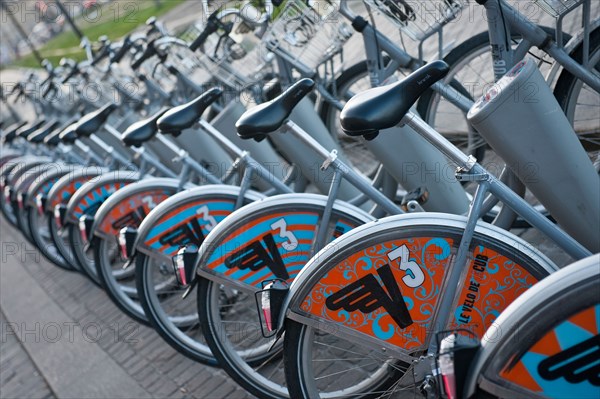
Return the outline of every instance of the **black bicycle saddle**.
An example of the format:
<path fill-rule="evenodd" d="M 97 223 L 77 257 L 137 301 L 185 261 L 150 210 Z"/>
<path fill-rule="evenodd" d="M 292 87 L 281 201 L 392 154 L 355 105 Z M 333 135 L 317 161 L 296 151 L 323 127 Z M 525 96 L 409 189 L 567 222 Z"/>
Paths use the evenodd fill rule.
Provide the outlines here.
<path fill-rule="evenodd" d="M 154 137 L 158 130 L 157 120 L 170 109 L 168 107 L 164 107 L 155 114 L 150 117 L 132 124 L 121 136 L 122 141 L 128 146 L 133 146 L 140 147 L 144 142 L 148 141 Z"/>
<path fill-rule="evenodd" d="M 279 96 L 272 100 L 256 106 L 243 114 L 236 123 L 238 135 L 243 139 L 249 139 L 253 138 L 258 141 L 264 139 L 265 135 L 279 129 L 287 119 L 294 108 L 307 94 L 311 92 L 315 85 L 314 81 L 305 77 L 291 86 Z"/>
<path fill-rule="evenodd" d="M 27 136 L 27 141 L 34 143 L 42 143 L 45 137 L 46 137 L 60 125 L 60 122 L 56 121 L 57 120 L 52 120 L 42 126 L 38 129 Z"/>
<path fill-rule="evenodd" d="M 82 117 L 76 125 L 75 130 L 75 134 L 78 136 L 85 136 L 87 137 L 99 130 L 101 126 L 105 123 L 108 117 L 112 112 L 118 108 L 117 104 L 110 103 L 97 110 L 87 114 Z"/>
<path fill-rule="evenodd" d="M 12 142 L 16 136 L 17 138 L 16 133 L 21 127 L 25 126 L 28 122 L 26 121 L 21 121 L 13 124 L 7 127 L 6 132 L 2 137 L 2 142 L 7 144 Z"/>
<path fill-rule="evenodd" d="M 393 127 L 397 125 L 423 93 L 448 73 L 449 69 L 448 65 L 442 61 L 435 61 L 418 69 L 401 81 L 390 85 L 369 89 L 354 96 L 345 105 L 340 115 L 341 128 L 348 136 L 357 136 L 362 135 L 369 139 L 374 139 L 380 130 Z"/>
<path fill-rule="evenodd" d="M 17 137 L 21 137 L 25 138 L 30 134 L 41 127 L 45 122 L 46 122 L 44 118 L 43 118 L 39 120 L 38 121 L 27 124 L 18 129 L 15 133 Z"/>
<path fill-rule="evenodd" d="M 217 88 L 212 88 L 195 99 L 185 104 L 173 108 L 168 111 L 161 117 L 157 120 L 157 126 L 162 133 L 171 134 L 175 136 L 179 135 L 182 130 L 189 128 L 200 119 L 201 116 L 210 105 L 222 95 L 222 90 Z"/>

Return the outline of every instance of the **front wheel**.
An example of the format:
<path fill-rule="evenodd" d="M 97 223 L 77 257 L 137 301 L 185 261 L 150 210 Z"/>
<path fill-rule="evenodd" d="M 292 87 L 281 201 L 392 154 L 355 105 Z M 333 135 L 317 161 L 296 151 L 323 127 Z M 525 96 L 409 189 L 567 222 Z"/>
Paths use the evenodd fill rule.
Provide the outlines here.
<path fill-rule="evenodd" d="M 598 272 L 600 265 L 600 255 L 596 254 L 565 267 L 539 283 L 507 308 L 494 323 L 494 330 L 486 335 L 487 339 L 482 342 L 482 348 L 473 362 L 465 385 L 464 394 L 467 398 L 477 390 L 478 397 L 551 397 L 600 398 L 600 385 L 598 369 L 600 337 L 599 333 L 600 319 L 600 276 Z"/>
<path fill-rule="evenodd" d="M 596 164 L 596 169 L 600 172 L 600 119 L 598 115 L 600 111 L 600 94 L 578 79 L 566 70 L 562 70 L 554 90 L 555 96 L 568 118 L 572 123 L 575 131 L 591 159 Z M 600 26 L 590 34 L 589 66 L 588 70 L 598 78 L 600 78 Z M 571 54 L 574 59 L 581 63 L 583 52 L 583 44 L 579 44 Z"/>

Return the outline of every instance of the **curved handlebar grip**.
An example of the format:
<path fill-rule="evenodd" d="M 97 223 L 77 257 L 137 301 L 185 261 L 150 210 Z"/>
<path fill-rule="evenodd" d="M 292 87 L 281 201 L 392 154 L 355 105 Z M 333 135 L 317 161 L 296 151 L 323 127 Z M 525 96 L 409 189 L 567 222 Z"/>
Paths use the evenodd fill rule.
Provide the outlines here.
<path fill-rule="evenodd" d="M 43 98 L 46 98 L 50 92 L 50 91 L 54 89 L 54 84 L 53 86 L 52 82 L 51 82 L 46 89 L 42 95 Z"/>
<path fill-rule="evenodd" d="M 121 61 L 121 60 L 127 52 L 131 47 L 132 46 L 132 42 L 130 39 L 130 35 L 128 35 L 123 39 L 123 44 L 119 50 L 110 58 L 110 62 L 113 63 L 117 63 Z"/>
<path fill-rule="evenodd" d="M 61 84 L 65 84 L 66 83 L 72 78 L 80 72 L 79 68 L 77 66 L 74 66 L 66 77 L 62 80 Z"/>
<path fill-rule="evenodd" d="M 153 41 L 149 42 L 144 52 L 138 59 L 133 62 L 131 66 L 133 70 L 135 70 L 139 68 L 143 62 L 157 54 L 157 51 L 154 45 L 155 40 L 151 40 Z"/>
<path fill-rule="evenodd" d="M 17 90 L 21 91 L 22 89 L 22 83 L 20 82 L 16 84 L 9 93 L 9 97 L 10 96 L 16 92 Z"/>
<path fill-rule="evenodd" d="M 109 55 L 109 47 L 108 45 L 104 45 L 98 52 L 91 62 L 90 66 L 94 66 L 97 64 Z"/>
<path fill-rule="evenodd" d="M 219 21 L 217 15 L 221 10 L 217 10 L 208 17 L 206 26 L 200 34 L 189 46 L 192 51 L 196 51 L 206 40 L 209 36 L 217 31 L 219 26 Z"/>

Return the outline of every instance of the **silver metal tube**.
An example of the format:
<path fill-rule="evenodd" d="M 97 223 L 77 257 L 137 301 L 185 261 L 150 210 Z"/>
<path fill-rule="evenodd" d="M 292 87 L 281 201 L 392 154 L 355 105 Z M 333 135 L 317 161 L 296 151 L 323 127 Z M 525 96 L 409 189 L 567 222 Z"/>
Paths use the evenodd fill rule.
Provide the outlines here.
<path fill-rule="evenodd" d="M 99 138 L 94 134 L 89 136 L 90 140 L 99 146 L 111 157 L 121 164 L 126 165 L 130 163 L 130 160 L 127 159 L 114 149 L 113 147 L 106 144 Z"/>
<path fill-rule="evenodd" d="M 339 159 L 335 159 L 331 164 L 336 170 L 340 171 L 345 179 L 369 197 L 373 201 L 382 207 L 384 210 L 390 214 L 400 214 L 405 213 L 396 204 L 380 192 L 374 188 L 368 180 L 354 171 L 341 161 Z"/>
<path fill-rule="evenodd" d="M 166 147 L 172 152 L 176 155 L 178 156 L 182 155 L 183 154 L 181 153 L 186 151 L 184 150 L 175 144 L 165 137 L 160 133 L 159 133 L 154 137 L 162 144 Z"/>
<path fill-rule="evenodd" d="M 447 157 L 456 163 L 460 167 L 469 170 L 473 165 L 473 158 L 471 158 L 465 154 L 429 125 L 414 113 L 410 112 L 402 119 L 401 124 L 405 124 L 411 127 L 419 134 L 439 150 Z"/>
<path fill-rule="evenodd" d="M 460 284 L 462 274 L 466 267 L 467 257 L 470 251 L 470 247 L 479 216 L 481 212 L 482 205 L 485 198 L 489 183 L 486 181 L 481 181 L 476 191 L 475 196 L 468 212 L 468 218 L 459 246 L 455 260 L 452 264 L 446 286 L 446 290 L 443 295 L 440 303 L 438 315 L 436 317 L 436 325 L 445 326 L 449 325 L 450 319 L 453 315 L 453 309 L 452 304 L 457 302 L 460 292 L 458 288 Z M 442 323 L 437 322 L 441 320 Z"/>
<path fill-rule="evenodd" d="M 152 156 L 142 149 L 140 150 L 134 149 L 141 157 L 146 163 L 151 165 L 168 177 L 177 178 L 179 174 L 177 174 L 168 168 L 158 161 Z"/>
<path fill-rule="evenodd" d="M 187 156 L 181 161 L 188 165 L 200 176 L 207 180 L 211 184 L 222 184 L 222 181 L 197 162 L 189 156 Z"/>
<path fill-rule="evenodd" d="M 103 165 L 104 163 L 104 159 L 93 151 L 90 147 L 86 145 L 78 139 L 74 141 L 74 145 L 78 147 L 82 152 L 88 156 L 88 157 L 99 165 Z"/>
<path fill-rule="evenodd" d="M 319 223 L 319 226 L 317 238 L 313 251 L 313 255 L 314 254 L 321 250 L 325 245 L 327 230 L 331 216 L 333 207 L 342 179 L 343 174 L 340 170 L 336 169 L 330 188 L 326 205 L 323 214 Z"/>
<path fill-rule="evenodd" d="M 592 252 L 588 250 L 547 218 L 534 209 L 523 199 L 494 177 L 490 175 L 489 180 L 489 191 L 501 201 L 512 209 L 524 219 L 552 240 L 568 254 L 576 259 L 580 259 L 592 255 Z M 474 169 L 474 173 L 480 173 L 485 171 L 481 166 L 476 165 Z"/>
<path fill-rule="evenodd" d="M 222 134 L 209 123 L 202 118 L 199 122 L 200 126 L 213 137 L 216 141 L 220 143 L 231 156 L 235 159 L 242 156 L 243 151 L 230 140 Z"/>

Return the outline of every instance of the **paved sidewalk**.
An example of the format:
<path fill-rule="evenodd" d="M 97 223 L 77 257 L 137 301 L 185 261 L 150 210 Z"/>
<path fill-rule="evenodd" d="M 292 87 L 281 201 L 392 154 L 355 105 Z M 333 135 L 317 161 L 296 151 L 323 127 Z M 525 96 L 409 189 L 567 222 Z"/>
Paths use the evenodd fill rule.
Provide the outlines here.
<path fill-rule="evenodd" d="M 0 284 L 0 308 L 4 315 L 0 320 L 2 335 L 0 362 L 1 373 L 0 398 L 55 397 L 66 398 L 185 398 L 248 398 L 248 394 L 240 388 L 221 370 L 199 364 L 182 356 L 168 346 L 154 330 L 132 321 L 113 305 L 104 292 L 95 286 L 85 276 L 64 271 L 49 263 L 4 218 L 0 218 L 1 245 Z"/>
<path fill-rule="evenodd" d="M 30 398 L 38 398 L 42 399 L 55 398 L 48 384 L 21 343 L 13 332 L 17 329 L 14 323 L 7 322 L 6 318 L 2 312 L 0 312 L 0 326 L 1 332 L 0 345 L 0 395 L 3 399 L 22 398 L 24 393 Z"/>

